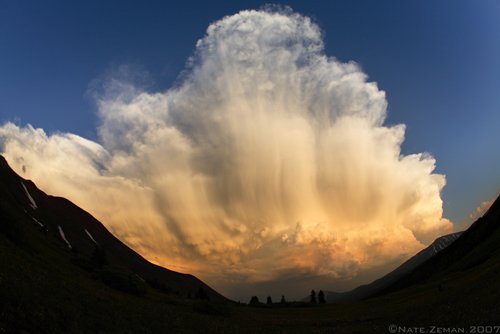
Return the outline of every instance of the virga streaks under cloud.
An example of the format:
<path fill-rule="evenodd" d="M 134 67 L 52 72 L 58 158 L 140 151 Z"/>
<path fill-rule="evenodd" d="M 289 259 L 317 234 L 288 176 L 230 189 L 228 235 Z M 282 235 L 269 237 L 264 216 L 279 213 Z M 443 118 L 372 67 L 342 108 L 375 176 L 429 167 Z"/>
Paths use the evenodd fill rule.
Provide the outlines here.
<path fill-rule="evenodd" d="M 224 292 L 224 285 L 280 279 L 292 272 L 340 278 L 355 277 L 360 270 L 379 266 L 414 253 L 438 236 L 452 230 L 452 223 L 442 217 L 441 190 L 446 183 L 443 175 L 433 174 L 435 160 L 428 154 L 401 155 L 405 125 L 384 125 L 387 103 L 384 94 L 354 62 L 343 63 L 325 55 L 320 29 L 308 18 L 291 12 L 243 11 L 209 25 L 205 38 L 200 39 L 179 85 L 162 92 L 146 92 L 128 83 L 109 80 L 111 94 L 102 94 L 98 101 L 100 122 L 98 143 L 67 133 L 46 134 L 43 130 L 6 123 L 0 129 L 0 149 L 17 171 L 32 179 L 46 191 L 68 197 L 100 219 L 112 232 L 149 259 L 171 268 L 196 274 Z"/>

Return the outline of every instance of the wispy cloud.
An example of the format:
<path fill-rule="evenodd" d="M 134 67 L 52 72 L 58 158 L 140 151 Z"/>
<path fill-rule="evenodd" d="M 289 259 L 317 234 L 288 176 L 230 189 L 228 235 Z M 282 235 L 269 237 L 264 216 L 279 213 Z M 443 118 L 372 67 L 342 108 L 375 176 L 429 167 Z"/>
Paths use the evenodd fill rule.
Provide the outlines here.
<path fill-rule="evenodd" d="M 478 207 L 475 208 L 463 222 L 460 227 L 462 229 L 466 229 L 478 219 L 484 215 L 488 210 L 494 202 L 495 198 L 492 198 L 492 199 L 481 202 Z"/>
<path fill-rule="evenodd" d="M 181 84 L 162 93 L 150 93 L 115 80 L 112 95 L 103 95 L 98 99 L 100 121 L 98 143 L 70 134 L 46 134 L 43 130 L 7 124 L 0 128 L 0 143 L 3 153 L 16 170 L 35 180 L 45 191 L 66 196 L 94 214 L 124 241 L 155 262 L 197 274 L 222 289 L 229 282 L 259 282 L 282 279 L 291 272 L 334 278 L 354 277 L 362 270 L 380 266 L 413 253 L 438 236 L 452 230 L 452 223 L 442 217 L 441 190 L 445 184 L 444 175 L 434 174 L 435 160 L 428 154 L 402 155 L 400 149 L 405 130 L 404 125 L 384 126 L 387 104 L 384 92 L 371 82 L 355 63 L 342 63 L 325 55 L 320 29 L 306 17 L 289 12 L 244 11 L 211 24 L 204 38 L 198 41 Z"/>

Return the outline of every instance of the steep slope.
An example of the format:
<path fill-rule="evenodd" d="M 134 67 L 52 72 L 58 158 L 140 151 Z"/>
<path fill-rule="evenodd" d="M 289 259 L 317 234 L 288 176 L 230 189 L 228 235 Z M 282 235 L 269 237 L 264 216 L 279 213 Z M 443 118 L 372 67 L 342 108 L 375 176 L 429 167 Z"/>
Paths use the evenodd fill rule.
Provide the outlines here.
<path fill-rule="evenodd" d="M 434 241 L 431 245 L 421 251 L 388 274 L 368 284 L 360 286 L 352 290 L 342 293 L 327 291 L 325 291 L 327 303 L 343 303 L 357 301 L 379 292 L 388 287 L 402 277 L 433 256 L 453 243 L 463 232 L 458 232 L 440 237 Z"/>
<path fill-rule="evenodd" d="M 410 272 L 406 274 L 382 292 L 381 294 L 397 291 L 418 284 L 424 284 L 430 281 L 444 281 L 455 275 L 461 275 L 488 263 L 497 263 L 500 259 L 500 195 L 485 214 L 475 222 L 452 244 Z"/>
<path fill-rule="evenodd" d="M 0 231 L 17 245 L 26 249 L 36 249 L 47 243 L 53 246 L 69 260 L 72 264 L 91 271 L 105 271 L 104 281 L 119 288 L 126 289 L 126 285 L 142 282 L 161 290 L 183 296 L 201 296 L 216 300 L 226 299 L 194 276 L 175 272 L 150 263 L 115 237 L 98 221 L 88 213 L 64 198 L 50 196 L 39 190 L 33 182 L 21 178 L 9 167 L 6 160 L 0 156 Z M 123 278 L 125 274 L 132 278 Z"/>

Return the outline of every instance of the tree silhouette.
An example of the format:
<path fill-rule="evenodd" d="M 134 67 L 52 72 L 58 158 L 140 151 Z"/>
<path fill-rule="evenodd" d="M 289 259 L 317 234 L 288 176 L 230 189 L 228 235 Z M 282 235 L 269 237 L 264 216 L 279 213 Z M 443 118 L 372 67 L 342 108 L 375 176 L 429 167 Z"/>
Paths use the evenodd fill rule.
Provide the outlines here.
<path fill-rule="evenodd" d="M 200 286 L 195 295 L 195 298 L 198 299 L 205 300 L 209 300 L 209 296 L 208 295 L 205 291 L 202 286 Z"/>
<path fill-rule="evenodd" d="M 310 302 L 311 304 L 315 304 L 317 303 L 316 298 L 316 294 L 314 288 L 311 292 L 310 297 Z"/>
<path fill-rule="evenodd" d="M 325 304 L 326 302 L 325 295 L 323 291 L 321 289 L 318 294 L 318 303 L 321 304 Z"/>
<path fill-rule="evenodd" d="M 251 305 L 255 305 L 259 303 L 259 301 L 257 296 L 252 296 L 249 303 Z"/>
<path fill-rule="evenodd" d="M 96 245 L 93 252 L 91 256 L 91 261 L 97 265 L 97 266 L 101 267 L 108 264 L 108 261 L 105 249 L 101 247 Z"/>
<path fill-rule="evenodd" d="M 282 295 L 280 302 L 281 304 L 285 304 L 286 302 L 284 295 Z"/>
<path fill-rule="evenodd" d="M 271 305 L 273 303 L 272 300 L 271 296 L 268 296 L 267 299 L 266 304 Z"/>

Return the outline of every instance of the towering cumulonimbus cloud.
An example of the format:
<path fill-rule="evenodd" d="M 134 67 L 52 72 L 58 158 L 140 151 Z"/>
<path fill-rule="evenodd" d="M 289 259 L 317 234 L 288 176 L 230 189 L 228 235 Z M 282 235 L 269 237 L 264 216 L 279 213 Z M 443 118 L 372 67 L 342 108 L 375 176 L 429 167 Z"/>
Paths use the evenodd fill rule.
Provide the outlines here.
<path fill-rule="evenodd" d="M 195 52 L 179 85 L 160 93 L 145 92 L 125 83 L 116 84 L 113 96 L 105 95 L 98 100 L 100 122 L 98 143 L 67 133 L 46 134 L 43 130 L 6 123 L 0 129 L 0 148 L 16 170 L 49 192 L 67 197 L 92 213 L 120 238 L 151 260 L 176 270 L 191 272 L 220 288 L 229 282 L 253 282 L 281 279 L 285 273 L 297 272 L 328 277 L 354 277 L 361 270 L 382 265 L 414 253 L 436 237 L 452 230 L 452 223 L 443 218 L 440 192 L 446 182 L 443 175 L 433 174 L 435 160 L 427 154 L 402 155 L 400 151 L 405 129 L 404 125 L 384 126 L 387 104 L 384 92 L 371 82 L 355 63 L 343 63 L 325 55 L 320 30 L 310 19 L 299 14 L 262 11 L 242 11 L 210 25 L 204 38 L 197 42 Z"/>

